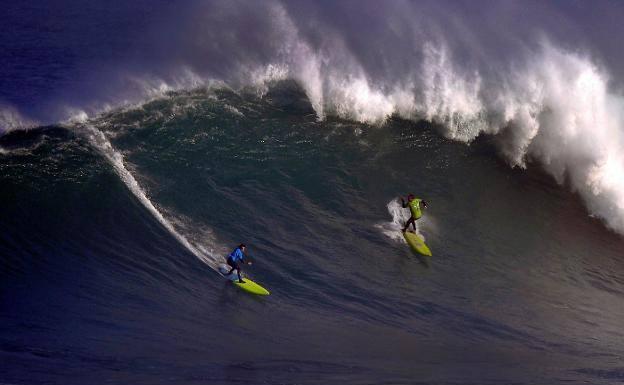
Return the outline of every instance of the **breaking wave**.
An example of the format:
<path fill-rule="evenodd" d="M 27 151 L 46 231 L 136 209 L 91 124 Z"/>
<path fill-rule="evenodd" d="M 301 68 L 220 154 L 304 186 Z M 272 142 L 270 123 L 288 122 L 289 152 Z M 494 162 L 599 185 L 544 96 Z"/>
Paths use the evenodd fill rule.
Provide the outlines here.
<path fill-rule="evenodd" d="M 329 4 L 304 4 L 279 2 L 247 3 L 214 1 L 181 7 L 178 17 L 185 23 L 172 22 L 152 37 L 160 43 L 149 46 L 153 53 L 171 52 L 166 60 L 135 71 L 140 59 L 107 70 L 110 85 L 97 90 L 83 104 L 57 100 L 64 112 L 53 117 L 64 121 L 80 111 L 82 121 L 114 108 L 163 96 L 172 91 L 202 87 L 250 88 L 263 95 L 274 81 L 292 79 L 302 87 L 319 120 L 332 115 L 379 126 L 392 115 L 415 121 L 423 119 L 438 124 L 441 134 L 451 139 L 469 143 L 480 135 L 494 135 L 501 154 L 511 166 L 524 168 L 537 163 L 559 182 L 566 184 L 583 198 L 591 215 L 599 217 L 613 230 L 624 234 L 624 183 L 623 94 L 615 86 L 611 73 L 618 58 L 594 47 L 600 46 L 599 36 L 581 36 L 569 26 L 581 19 L 553 6 L 544 5 L 525 10 L 512 5 L 496 5 L 487 11 L 493 19 L 511 20 L 515 14 L 526 13 L 527 25 L 510 24 L 508 31 L 471 13 L 461 5 L 450 3 L 423 3 L 419 5 L 403 2 L 380 5 L 376 2 Z M 0 117 L 4 131 L 31 126 L 37 119 L 24 118 L 16 109 L 6 108 Z M 568 23 L 544 23 L 545 15 L 556 15 Z"/>

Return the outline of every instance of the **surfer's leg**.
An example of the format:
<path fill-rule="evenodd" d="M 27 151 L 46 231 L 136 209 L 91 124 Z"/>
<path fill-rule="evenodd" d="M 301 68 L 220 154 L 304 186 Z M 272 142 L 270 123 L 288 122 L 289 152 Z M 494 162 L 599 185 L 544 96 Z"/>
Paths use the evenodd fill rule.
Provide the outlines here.
<path fill-rule="evenodd" d="M 240 267 L 238 267 L 236 268 L 238 277 L 240 283 L 244 283 L 245 281 L 244 282 L 241 276 L 241 272 Z"/>
<path fill-rule="evenodd" d="M 225 275 L 230 275 L 234 270 L 237 267 L 235 263 L 229 258 L 227 259 L 227 263 L 230 267 L 230 271 Z"/>
<path fill-rule="evenodd" d="M 402 232 L 405 232 L 408 228 L 410 224 L 410 223 L 414 225 L 415 226 L 414 222 L 414 218 L 412 216 L 405 224 L 404 229 L 403 227 Z"/>
<path fill-rule="evenodd" d="M 231 267 L 230 271 L 225 275 L 229 275 L 228 276 L 235 270 L 236 270 L 239 282 L 242 283 L 246 282 L 242 279 L 241 274 L 240 266 L 236 262 L 229 258 L 228 258 L 227 262 L 230 267 L 231 265 Z"/>
<path fill-rule="evenodd" d="M 412 218 L 411 220 L 413 221 L 411 222 L 415 233 L 416 231 L 416 219 Z"/>
<path fill-rule="evenodd" d="M 241 270 L 239 265 L 235 262 L 229 258 L 228 258 L 227 262 L 230 267 L 231 265 L 231 268 L 229 272 L 225 275 L 229 275 L 235 270 L 236 270 L 239 282 L 242 283 L 246 282 L 242 279 L 241 274 Z"/>

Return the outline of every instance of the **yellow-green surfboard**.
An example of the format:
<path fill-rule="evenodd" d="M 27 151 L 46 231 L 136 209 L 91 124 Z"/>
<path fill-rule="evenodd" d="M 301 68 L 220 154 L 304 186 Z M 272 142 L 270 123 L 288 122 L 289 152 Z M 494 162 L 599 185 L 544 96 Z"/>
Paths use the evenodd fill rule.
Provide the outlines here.
<path fill-rule="evenodd" d="M 246 278 L 243 278 L 244 283 L 241 283 L 237 281 L 239 280 L 232 281 L 234 284 L 243 290 L 253 294 L 260 295 L 270 295 L 269 291 L 264 288 L 258 284 L 254 282 L 248 278 L 244 277 Z"/>
<path fill-rule="evenodd" d="M 221 264 L 218 270 L 223 276 L 241 289 L 252 294 L 259 295 L 268 295 L 270 294 L 268 290 L 246 277 L 243 277 L 243 283 L 239 283 L 237 273 L 235 272 L 230 273 L 232 274 L 228 274 L 230 269 L 227 265 Z"/>
<path fill-rule="evenodd" d="M 419 254 L 426 256 L 433 256 L 429 248 L 425 243 L 423 239 L 420 235 L 408 231 L 403 233 L 405 239 L 408 244 L 413 251 Z"/>

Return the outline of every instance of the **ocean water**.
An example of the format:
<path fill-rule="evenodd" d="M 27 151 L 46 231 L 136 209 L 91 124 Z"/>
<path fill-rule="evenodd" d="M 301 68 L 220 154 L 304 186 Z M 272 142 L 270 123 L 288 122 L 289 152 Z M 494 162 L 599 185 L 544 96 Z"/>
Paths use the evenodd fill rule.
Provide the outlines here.
<path fill-rule="evenodd" d="M 395 39 L 386 27 L 409 28 L 399 11 L 418 13 L 413 3 L 389 3 L 378 12 L 374 1 L 355 9 L 352 3 L 183 3 L 177 8 L 165 2 L 111 6 L 95 1 L 87 3 L 7 5 L 2 42 L 8 59 L 0 64 L 3 84 L 0 153 L 0 384 L 615 384 L 624 381 L 624 320 L 623 144 L 616 71 L 608 68 L 618 57 L 577 54 L 560 41 L 581 10 L 552 4 L 492 10 L 506 17 L 553 11 L 569 21 L 548 30 L 551 42 L 536 44 L 525 67 L 503 78 L 473 57 L 460 66 L 462 51 L 450 40 L 439 46 L 425 36 Z M 242 241 L 254 262 L 243 273 L 272 292 L 268 297 L 255 297 L 236 288 L 215 271 L 226 255 Z M 398 229 L 408 216 L 398 200 L 411 192 L 430 203 L 417 227 L 434 254 L 430 259 L 413 255 Z M 367 56 L 354 32 L 363 22 L 368 17 L 372 42 L 387 59 Z M 422 3 L 435 22 L 454 16 L 463 5 Z M 189 25 L 164 41 L 158 27 L 170 15 L 185 17 Z M 425 76 L 417 79 L 411 71 L 387 74 L 416 59 Z M 600 36 L 586 36 L 591 52 L 600 52 L 610 41 Z M 586 19 L 588 25 L 606 17 L 611 5 L 601 4 Z M 475 15 L 468 16 L 465 27 L 484 45 Z M 326 36 L 341 37 L 343 51 L 328 50 Z M 205 40 L 181 44 L 189 31 L 202 32 Z M 456 24 L 449 31 L 433 31 L 446 39 L 462 28 Z M 172 58 L 184 58 L 183 72 L 166 72 L 178 64 Z M 388 55 L 388 40 L 402 52 Z M 296 29 L 296 38 L 282 36 L 281 32 Z M 500 49 L 502 59 L 517 54 Z M 201 46 L 203 55 L 187 55 Z M 320 24 L 303 23 L 304 15 Z M 224 61 L 215 65 L 217 50 Z"/>

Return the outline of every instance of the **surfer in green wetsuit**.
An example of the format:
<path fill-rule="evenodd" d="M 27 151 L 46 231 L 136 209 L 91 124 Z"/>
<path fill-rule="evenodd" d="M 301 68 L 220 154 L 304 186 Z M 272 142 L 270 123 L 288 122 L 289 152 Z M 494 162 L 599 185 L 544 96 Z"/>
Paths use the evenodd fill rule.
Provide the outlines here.
<path fill-rule="evenodd" d="M 416 229 L 415 221 L 422 217 L 422 209 L 427 207 L 427 202 L 423 200 L 416 198 L 413 194 L 409 194 L 407 198 L 407 203 L 401 196 L 402 208 L 410 208 L 411 215 L 410 219 L 406 222 L 402 232 L 406 232 L 411 223 L 415 232 Z"/>

